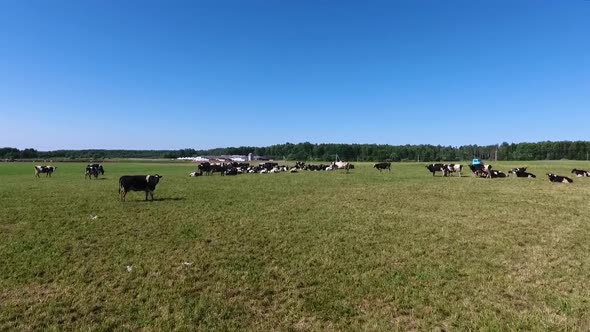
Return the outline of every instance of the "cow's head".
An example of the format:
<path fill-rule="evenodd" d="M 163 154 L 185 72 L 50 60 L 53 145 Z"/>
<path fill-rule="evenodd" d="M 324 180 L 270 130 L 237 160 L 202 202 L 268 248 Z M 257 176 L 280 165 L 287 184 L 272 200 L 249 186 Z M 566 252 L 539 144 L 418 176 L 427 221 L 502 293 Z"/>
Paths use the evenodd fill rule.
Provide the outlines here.
<path fill-rule="evenodd" d="M 149 184 L 154 186 L 159 183 L 159 180 L 163 177 L 155 173 L 155 175 L 147 175 L 146 178 L 146 182 Z"/>

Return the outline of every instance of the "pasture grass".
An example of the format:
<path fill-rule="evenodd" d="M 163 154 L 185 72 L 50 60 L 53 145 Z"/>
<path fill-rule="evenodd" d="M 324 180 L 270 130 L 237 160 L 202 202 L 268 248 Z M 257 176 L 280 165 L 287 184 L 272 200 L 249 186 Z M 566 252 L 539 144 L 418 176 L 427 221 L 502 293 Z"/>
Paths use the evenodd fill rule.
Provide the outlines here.
<path fill-rule="evenodd" d="M 60 163 L 52 178 L 33 178 L 32 163 L 0 163 L 0 330 L 109 330 L 113 329 L 188 330 L 589 330 L 590 326 L 590 254 L 590 179 L 575 178 L 572 185 L 550 183 L 544 173 L 567 175 L 572 168 L 590 168 L 588 162 L 494 162 L 496 170 L 525 165 L 539 178 L 481 179 L 472 177 L 467 169 L 463 177 L 432 177 L 421 163 L 393 163 L 393 171 L 380 173 L 366 163 L 357 163 L 351 172 L 311 172 L 189 178 L 194 165 L 151 163 L 105 163 L 106 174 L 99 180 L 84 180 L 84 164 Z M 120 175 L 163 174 L 153 202 L 144 202 L 144 193 L 131 192 L 126 203 L 118 201 L 117 182 Z"/>

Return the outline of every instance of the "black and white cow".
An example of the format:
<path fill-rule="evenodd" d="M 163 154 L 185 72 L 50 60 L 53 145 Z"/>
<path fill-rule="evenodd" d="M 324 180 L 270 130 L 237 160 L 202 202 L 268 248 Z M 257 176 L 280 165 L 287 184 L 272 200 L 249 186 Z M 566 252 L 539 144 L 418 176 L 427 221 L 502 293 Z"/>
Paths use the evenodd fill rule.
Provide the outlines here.
<path fill-rule="evenodd" d="M 511 173 L 516 175 L 516 177 L 524 177 L 531 178 L 535 178 L 537 177 L 533 174 L 525 171 L 526 170 L 526 166 L 525 168 L 514 168 L 508 171 L 510 172 L 507 173 Z"/>
<path fill-rule="evenodd" d="M 563 176 L 556 175 L 551 173 L 548 173 L 546 174 L 551 182 L 564 183 L 573 183 L 573 180 L 570 178 Z"/>
<path fill-rule="evenodd" d="M 41 165 L 43 166 L 34 166 L 35 174 L 36 177 L 40 177 L 41 172 L 42 173 L 45 173 L 47 178 L 47 176 L 51 177 L 52 173 L 57 169 L 57 167 L 51 166 Z"/>
<path fill-rule="evenodd" d="M 198 172 L 193 172 L 189 173 L 190 178 L 191 177 L 196 177 L 201 176 L 204 174 L 200 171 Z"/>
<path fill-rule="evenodd" d="M 211 174 L 214 173 L 219 172 L 222 176 L 225 175 L 225 172 L 228 168 L 226 164 L 224 163 L 217 163 L 215 164 L 211 164 L 211 171 L 210 169 Z"/>
<path fill-rule="evenodd" d="M 224 171 L 224 175 L 232 176 L 237 175 L 239 174 L 238 169 L 237 167 L 230 167 Z"/>
<path fill-rule="evenodd" d="M 91 180 L 93 175 L 95 179 L 97 179 L 99 175 L 99 169 L 90 165 L 88 165 L 85 170 L 85 180 L 87 177 Z"/>
<path fill-rule="evenodd" d="M 278 163 L 274 162 L 263 162 L 265 163 L 260 163 L 259 166 L 260 166 L 268 171 L 272 170 L 274 167 L 278 166 Z"/>
<path fill-rule="evenodd" d="M 432 174 L 434 177 L 436 172 L 443 172 L 444 175 L 445 171 L 446 168 L 444 164 L 439 164 L 438 162 L 437 164 L 432 164 L 424 166 L 432 173 Z"/>
<path fill-rule="evenodd" d="M 153 192 L 162 176 L 157 174 L 153 175 L 143 175 L 121 176 L 119 180 L 119 192 L 121 201 L 125 201 L 126 194 L 130 191 L 145 191 L 145 200 L 148 201 L 148 193 L 151 197 L 151 200 L 154 200 L 153 196 Z"/>
<path fill-rule="evenodd" d="M 469 167 L 472 172 L 473 172 L 474 176 L 484 177 L 489 178 L 491 177 L 492 165 L 479 164 L 477 165 L 470 164 Z"/>
<path fill-rule="evenodd" d="M 443 171 L 443 175 L 447 176 L 448 175 L 451 173 L 458 173 L 461 178 L 462 166 L 461 164 L 445 164 L 444 167 Z"/>
<path fill-rule="evenodd" d="M 391 163 L 389 162 L 382 162 L 380 163 L 375 163 L 373 166 L 373 167 L 381 172 L 381 171 L 386 169 L 390 171 L 391 171 Z"/>
<path fill-rule="evenodd" d="M 104 175 L 104 169 L 102 164 L 99 164 L 96 163 L 92 164 L 88 164 L 87 167 L 92 167 L 96 168 L 101 175 Z"/>
<path fill-rule="evenodd" d="M 201 174 L 204 173 L 207 175 L 210 175 L 212 170 L 211 164 L 209 162 L 205 162 L 198 165 L 198 169 Z"/>
<path fill-rule="evenodd" d="M 574 169 L 570 172 L 573 174 L 577 177 L 590 177 L 590 173 L 589 171 Z"/>
<path fill-rule="evenodd" d="M 489 173 L 489 177 L 492 178 L 503 178 L 508 177 L 508 174 L 505 173 L 501 171 L 497 170 L 490 170 Z"/>

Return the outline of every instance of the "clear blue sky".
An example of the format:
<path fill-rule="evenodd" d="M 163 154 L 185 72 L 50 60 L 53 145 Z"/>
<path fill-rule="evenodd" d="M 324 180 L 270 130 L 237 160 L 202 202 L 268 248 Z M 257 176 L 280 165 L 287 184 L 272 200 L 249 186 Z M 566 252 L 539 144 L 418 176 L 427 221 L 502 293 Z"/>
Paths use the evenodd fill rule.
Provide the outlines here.
<path fill-rule="evenodd" d="M 590 140 L 590 0 L 540 1 L 520 1 L 321 1 L 29 1 L 7 0 L 0 3 L 0 145 L 43 150 L 55 149 L 110 148 L 150 149 L 205 148 L 248 145 L 263 146 L 288 142 L 336 143 L 429 144 L 457 145 L 550 140 Z"/>

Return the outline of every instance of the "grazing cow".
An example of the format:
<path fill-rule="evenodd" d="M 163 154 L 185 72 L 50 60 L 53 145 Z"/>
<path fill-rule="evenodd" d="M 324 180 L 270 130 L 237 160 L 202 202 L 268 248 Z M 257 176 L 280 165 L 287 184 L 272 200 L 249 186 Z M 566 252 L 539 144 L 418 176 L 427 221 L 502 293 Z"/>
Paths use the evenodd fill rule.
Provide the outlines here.
<path fill-rule="evenodd" d="M 509 173 L 515 174 L 518 177 L 537 178 L 536 177 L 534 174 L 521 170 L 524 168 L 515 168 L 510 170 L 509 170 L 508 174 Z M 527 170 L 526 169 L 526 168 L 523 169 Z"/>
<path fill-rule="evenodd" d="M 384 162 L 380 163 L 375 163 L 372 167 L 382 172 L 382 170 L 386 169 L 390 171 L 391 171 L 391 163 L 389 162 Z"/>
<path fill-rule="evenodd" d="M 444 164 L 439 164 L 438 162 L 437 164 L 432 164 L 424 166 L 432 173 L 432 174 L 434 177 L 436 172 L 443 172 L 444 175 L 445 171 L 446 168 Z"/>
<path fill-rule="evenodd" d="M 590 177 L 590 173 L 589 171 L 574 169 L 570 172 L 573 174 L 575 174 L 576 177 Z"/>
<path fill-rule="evenodd" d="M 196 177 L 201 176 L 204 174 L 201 172 L 193 172 L 189 173 L 190 178 L 191 177 Z"/>
<path fill-rule="evenodd" d="M 51 175 L 57 168 L 58 167 L 50 166 L 43 165 L 41 166 L 34 166 L 35 174 L 36 177 L 40 177 L 41 172 L 42 173 L 45 173 L 47 178 L 47 176 L 51 177 Z"/>
<path fill-rule="evenodd" d="M 85 170 L 85 180 L 87 177 L 91 180 L 93 175 L 95 179 L 97 179 L 99 175 L 99 168 L 89 165 L 88 165 Z"/>
<path fill-rule="evenodd" d="M 102 165 L 103 164 L 99 164 L 96 163 L 92 164 L 88 164 L 87 167 L 92 167 L 97 168 L 99 173 L 102 175 L 104 175 L 104 169 Z"/>
<path fill-rule="evenodd" d="M 556 175 L 551 173 L 548 173 L 546 174 L 551 182 L 564 183 L 573 183 L 573 180 L 570 178 L 563 176 Z"/>
<path fill-rule="evenodd" d="M 154 200 L 153 196 L 153 192 L 162 177 L 157 174 L 155 175 L 143 175 L 125 176 L 121 176 L 119 180 L 119 192 L 121 201 L 125 201 L 126 194 L 130 191 L 145 191 L 145 200 L 148 201 L 148 193 L 151 197 L 151 200 Z"/>
<path fill-rule="evenodd" d="M 445 164 L 444 167 L 443 171 L 443 175 L 446 176 L 450 174 L 451 173 L 458 173 L 461 178 L 462 166 L 461 164 Z"/>

